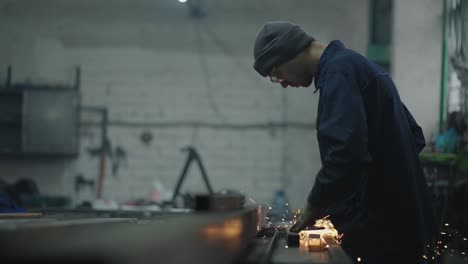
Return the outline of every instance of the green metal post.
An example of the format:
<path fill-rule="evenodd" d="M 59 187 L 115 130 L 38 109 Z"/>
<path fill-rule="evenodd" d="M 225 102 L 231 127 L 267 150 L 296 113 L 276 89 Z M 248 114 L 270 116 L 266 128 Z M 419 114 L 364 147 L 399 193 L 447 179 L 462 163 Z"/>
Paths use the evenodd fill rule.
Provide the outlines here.
<path fill-rule="evenodd" d="M 446 70 L 447 64 L 447 49 L 446 38 L 447 16 L 447 0 L 443 0 L 443 17 L 442 40 L 442 64 L 441 68 L 440 99 L 439 123 L 439 132 L 442 132 L 444 124 L 445 115 L 446 109 L 446 80 L 447 68 Z"/>

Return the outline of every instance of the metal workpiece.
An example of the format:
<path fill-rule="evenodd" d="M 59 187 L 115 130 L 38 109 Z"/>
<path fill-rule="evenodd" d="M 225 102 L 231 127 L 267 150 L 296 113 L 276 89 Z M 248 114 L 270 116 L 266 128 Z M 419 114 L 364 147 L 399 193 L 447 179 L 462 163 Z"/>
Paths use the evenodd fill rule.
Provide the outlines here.
<path fill-rule="evenodd" d="M 307 263 L 320 264 L 353 264 L 352 259 L 348 256 L 339 243 L 332 235 L 322 235 L 321 239 L 324 245 L 323 250 L 317 250 L 310 251 L 309 247 L 305 241 L 301 239 L 299 247 L 289 247 L 287 244 L 287 240 L 280 240 L 270 263 L 277 264 L 303 264 Z"/>
<path fill-rule="evenodd" d="M 57 226 L 56 222 L 51 222 L 47 230 L 48 223 L 41 223 L 45 228 L 36 228 L 37 232 L 18 232 L 18 230 L 0 230 L 0 243 L 4 245 L 0 254 L 0 258 L 7 262 L 23 263 L 52 262 L 57 263 L 82 262 L 105 263 L 192 263 L 238 263 L 242 252 L 257 233 L 258 208 L 247 208 L 228 212 L 179 214 L 158 219 L 157 217 L 142 224 L 138 224 L 133 221 L 111 224 L 77 225 L 81 220 L 76 220 L 68 225 Z M 120 221 L 117 219 L 101 219 L 101 221 L 111 220 Z"/>

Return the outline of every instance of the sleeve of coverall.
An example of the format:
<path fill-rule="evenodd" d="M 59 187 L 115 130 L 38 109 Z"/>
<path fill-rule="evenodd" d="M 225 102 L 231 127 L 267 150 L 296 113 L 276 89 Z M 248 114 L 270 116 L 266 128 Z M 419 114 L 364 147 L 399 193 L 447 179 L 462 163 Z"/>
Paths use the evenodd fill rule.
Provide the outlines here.
<path fill-rule="evenodd" d="M 314 185 L 309 195 L 308 200 L 309 205 L 324 208 L 333 203 L 341 199 L 352 190 L 357 181 L 355 176 L 360 175 L 360 170 L 367 156 L 367 149 L 368 137 L 366 115 L 361 93 L 359 88 L 354 78 L 343 73 L 337 72 L 328 75 L 320 91 L 322 93 L 320 98 L 321 110 L 318 114 L 318 128 L 317 135 L 322 161 L 322 167 L 316 177 Z"/>

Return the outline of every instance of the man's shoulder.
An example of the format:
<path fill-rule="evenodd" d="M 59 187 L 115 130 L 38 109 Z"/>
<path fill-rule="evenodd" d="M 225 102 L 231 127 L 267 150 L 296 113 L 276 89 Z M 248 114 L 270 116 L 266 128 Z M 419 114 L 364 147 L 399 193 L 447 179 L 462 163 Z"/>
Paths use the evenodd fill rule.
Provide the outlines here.
<path fill-rule="evenodd" d="M 369 60 L 364 56 L 352 50 L 348 49 L 342 49 L 331 57 L 328 63 L 323 72 L 323 77 L 318 84 L 319 88 L 325 86 L 332 80 L 334 80 L 339 76 L 343 77 L 347 80 L 356 84 L 361 87 L 366 86 L 365 85 L 371 77 L 382 71 L 377 65 Z"/>
<path fill-rule="evenodd" d="M 330 60 L 329 67 L 330 65 L 329 70 L 343 70 L 348 69 L 352 67 L 362 66 L 370 64 L 370 61 L 364 56 L 357 52 L 350 49 L 345 48 L 336 53 Z"/>
<path fill-rule="evenodd" d="M 345 48 L 336 53 L 330 60 L 326 68 L 325 73 L 326 76 L 329 76 L 337 74 L 342 74 L 348 77 L 353 78 L 366 78 L 374 72 L 378 71 L 374 63 L 361 54 L 357 52 L 350 49 Z"/>

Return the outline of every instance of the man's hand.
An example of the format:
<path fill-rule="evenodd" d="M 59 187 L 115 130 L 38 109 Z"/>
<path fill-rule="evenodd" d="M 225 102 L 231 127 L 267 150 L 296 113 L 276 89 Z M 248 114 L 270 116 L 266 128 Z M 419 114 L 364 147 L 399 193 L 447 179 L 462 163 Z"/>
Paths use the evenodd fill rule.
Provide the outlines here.
<path fill-rule="evenodd" d="M 319 218 L 318 211 L 307 204 L 301 211 L 298 216 L 297 219 L 296 223 L 290 228 L 290 232 L 294 232 L 297 233 L 305 229 L 314 225 L 316 220 Z"/>

